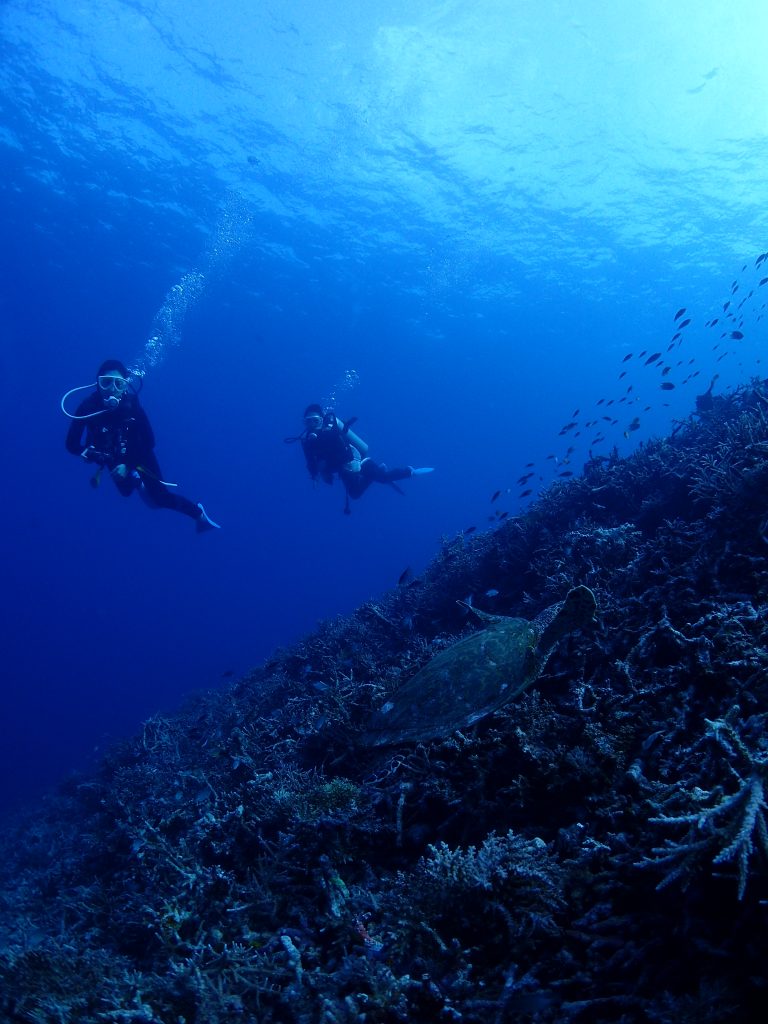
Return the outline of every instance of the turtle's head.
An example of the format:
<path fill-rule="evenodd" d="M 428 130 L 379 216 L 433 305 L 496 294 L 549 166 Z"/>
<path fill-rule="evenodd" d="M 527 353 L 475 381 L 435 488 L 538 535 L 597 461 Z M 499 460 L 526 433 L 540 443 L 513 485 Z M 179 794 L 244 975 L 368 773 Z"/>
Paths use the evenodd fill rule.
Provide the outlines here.
<path fill-rule="evenodd" d="M 594 592 L 584 585 L 580 585 L 570 591 L 567 595 L 560 613 L 569 617 L 572 623 L 572 628 L 580 628 L 594 621 L 597 608 L 597 604 Z"/>

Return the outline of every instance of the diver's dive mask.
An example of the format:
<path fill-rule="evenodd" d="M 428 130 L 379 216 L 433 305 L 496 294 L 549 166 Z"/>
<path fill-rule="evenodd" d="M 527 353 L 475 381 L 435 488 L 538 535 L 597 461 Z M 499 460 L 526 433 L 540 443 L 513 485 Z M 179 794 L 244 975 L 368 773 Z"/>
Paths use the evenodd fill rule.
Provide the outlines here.
<path fill-rule="evenodd" d="M 102 375 L 98 377 L 97 383 L 105 406 L 113 409 L 118 406 L 129 384 L 129 380 L 120 376 L 106 375 Z"/>

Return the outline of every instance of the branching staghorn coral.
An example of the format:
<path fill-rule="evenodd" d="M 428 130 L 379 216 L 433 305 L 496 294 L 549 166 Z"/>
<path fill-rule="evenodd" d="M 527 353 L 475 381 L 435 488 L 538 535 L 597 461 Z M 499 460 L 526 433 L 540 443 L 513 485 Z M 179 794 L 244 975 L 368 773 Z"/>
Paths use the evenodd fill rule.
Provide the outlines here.
<path fill-rule="evenodd" d="M 444 842 L 431 846 L 414 873 L 399 876 L 396 892 L 405 899 L 409 915 L 419 920 L 438 944 L 455 939 L 458 933 L 464 943 L 471 934 L 478 943 L 478 935 L 496 936 L 489 943 L 499 941 L 498 932 L 488 930 L 491 923 L 496 927 L 502 922 L 506 927 L 507 940 L 517 941 L 523 936 L 552 934 L 557 932 L 554 915 L 564 902 L 562 870 L 542 839 L 526 839 L 510 830 L 503 836 L 489 835 L 479 847 L 451 848 Z"/>
<path fill-rule="evenodd" d="M 751 394 L 752 400 L 739 415 L 722 425 L 713 447 L 703 452 L 694 473 L 691 491 L 697 498 L 707 503 L 719 503 L 748 495 L 764 482 L 768 473 L 768 400 L 761 387 L 755 387 Z"/>
<path fill-rule="evenodd" d="M 649 819 L 652 824 L 667 826 L 688 826 L 681 840 L 666 839 L 664 846 L 652 849 L 653 857 L 644 859 L 641 864 L 670 867 L 668 872 L 656 888 L 661 889 L 678 880 L 688 883 L 703 861 L 708 859 L 716 866 L 734 864 L 737 872 L 739 901 L 744 896 L 753 854 L 758 853 L 768 862 L 768 826 L 766 796 L 768 780 L 768 748 L 760 737 L 751 749 L 740 734 L 738 726 L 739 707 L 734 705 L 722 719 L 706 721 L 707 731 L 704 737 L 692 750 L 691 755 L 705 743 L 714 745 L 720 755 L 718 766 L 721 780 L 707 789 L 697 785 L 685 790 L 677 783 L 667 787 L 661 798 L 661 804 L 686 803 L 695 807 L 686 813 L 660 815 Z M 757 721 L 749 720 L 754 734 Z M 758 716 L 762 726 L 767 716 Z M 757 736 L 764 734 L 761 726 Z"/>

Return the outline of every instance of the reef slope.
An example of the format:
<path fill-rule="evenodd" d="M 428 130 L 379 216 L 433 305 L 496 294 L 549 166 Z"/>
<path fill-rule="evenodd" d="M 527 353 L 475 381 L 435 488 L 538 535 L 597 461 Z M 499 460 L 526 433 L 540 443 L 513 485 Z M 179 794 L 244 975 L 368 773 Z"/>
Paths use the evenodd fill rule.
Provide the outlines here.
<path fill-rule="evenodd" d="M 95 774 L 69 780 L 45 805 L 5 829 L 0 860 L 0 1020 L 24 1022 L 210 1024 L 237 1019 L 282 1024 L 376 1022 L 709 1022 L 762 1020 L 768 978 L 764 950 L 768 889 L 768 830 L 766 823 L 768 680 L 768 388 L 755 380 L 627 458 L 592 461 L 580 477 L 551 487 L 524 514 L 486 533 L 446 541 L 424 575 L 331 622 L 228 689 L 196 698 L 173 717 L 153 717 L 136 737 L 111 751 Z M 478 627 L 456 602 L 470 595 L 488 611 L 530 619 L 582 583 L 597 595 L 598 623 L 562 640 L 531 690 L 473 727 L 431 742 L 372 747 L 365 734 L 376 711 L 435 654 Z"/>

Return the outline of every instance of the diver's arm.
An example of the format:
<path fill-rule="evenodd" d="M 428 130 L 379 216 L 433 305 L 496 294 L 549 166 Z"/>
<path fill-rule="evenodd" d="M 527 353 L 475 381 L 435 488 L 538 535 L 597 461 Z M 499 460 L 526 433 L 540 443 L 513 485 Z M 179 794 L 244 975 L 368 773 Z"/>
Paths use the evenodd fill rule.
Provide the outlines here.
<path fill-rule="evenodd" d="M 66 437 L 65 443 L 67 451 L 76 456 L 80 456 L 84 450 L 83 435 L 86 428 L 83 420 L 73 420 L 70 424 Z"/>
<path fill-rule="evenodd" d="M 136 435 L 135 442 L 138 449 L 142 451 L 150 451 L 154 449 L 155 445 L 155 437 L 149 420 L 143 408 L 137 402 L 135 411 L 136 423 Z"/>
<path fill-rule="evenodd" d="M 319 460 L 317 454 L 313 450 L 314 446 L 310 439 L 302 440 L 302 447 L 308 472 L 312 480 L 316 480 L 319 472 Z"/>

